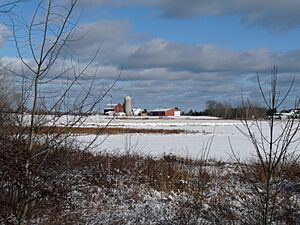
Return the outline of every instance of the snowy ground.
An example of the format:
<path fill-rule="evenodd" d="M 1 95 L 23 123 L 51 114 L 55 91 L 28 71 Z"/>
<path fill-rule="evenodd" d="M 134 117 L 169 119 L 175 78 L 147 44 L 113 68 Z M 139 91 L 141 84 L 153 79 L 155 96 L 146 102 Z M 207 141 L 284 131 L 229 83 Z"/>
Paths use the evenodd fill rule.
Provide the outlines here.
<path fill-rule="evenodd" d="M 190 132 L 184 134 L 124 134 L 101 137 L 97 140 L 95 150 L 96 152 L 103 151 L 120 153 L 126 151 L 135 152 L 146 155 L 155 155 L 160 156 L 165 153 L 167 154 L 171 153 L 185 157 L 200 158 L 203 151 L 207 149 L 207 145 L 212 138 L 213 140 L 209 150 L 209 156 L 218 160 L 222 160 L 229 161 L 232 157 L 232 150 L 242 159 L 247 159 L 254 154 L 254 149 L 248 137 L 241 132 L 246 132 L 245 126 L 239 120 L 216 120 L 216 118 L 198 117 L 185 117 L 181 118 L 176 118 L 168 119 L 164 118 L 144 119 L 114 119 L 109 126 L 114 127 L 139 128 L 150 129 L 182 129 Z M 106 124 L 108 120 L 101 118 L 101 123 L 97 123 L 94 119 L 90 118 L 85 124 L 85 126 L 93 126 Z M 276 121 L 275 133 L 279 134 L 286 121 Z M 262 128 L 264 133 L 267 135 L 269 126 L 268 121 L 258 123 Z M 80 139 L 88 143 L 93 137 L 92 134 L 87 136 L 81 136 Z M 253 127 L 254 134 L 259 135 L 254 123 L 250 121 Z M 292 148 L 294 149 L 298 143 L 293 143 Z M 232 147 L 230 147 L 230 142 Z"/>
<path fill-rule="evenodd" d="M 254 155 L 254 149 L 252 144 L 249 139 L 243 132 L 247 133 L 244 125 L 238 120 L 223 120 L 213 117 L 172 117 L 168 118 L 150 117 L 124 117 L 114 118 L 96 115 L 92 115 L 80 120 L 76 125 L 82 127 L 104 127 L 108 124 L 109 127 L 133 128 L 152 129 L 179 129 L 187 131 L 187 133 L 175 134 L 124 134 L 105 136 L 100 136 L 97 140 L 94 145 L 93 151 L 98 152 L 114 152 L 121 153 L 125 151 L 130 152 L 136 152 L 140 154 L 160 156 L 163 154 L 167 154 L 171 153 L 185 157 L 200 158 L 203 151 L 208 149 L 207 145 L 210 140 L 213 139 L 212 143 L 209 149 L 209 156 L 218 160 L 230 161 L 232 157 L 232 151 L 242 159 L 247 159 Z M 66 126 L 76 120 L 76 117 L 68 116 L 63 116 L 54 122 L 56 126 Z M 86 142 L 86 146 L 96 137 L 93 135 L 77 136 L 77 138 L 82 144 Z M 258 122 L 264 134 L 268 135 L 269 131 L 269 121 Z M 279 134 L 286 121 L 277 120 L 275 127 L 275 133 Z M 253 121 L 249 121 L 252 126 L 256 136 L 261 136 Z M 298 146 L 298 142 L 292 144 L 292 149 Z M 47 120 L 51 121 L 50 116 L 47 116 Z M 52 122 L 45 123 L 51 126 Z M 298 134 L 296 138 L 300 138 Z"/>
<path fill-rule="evenodd" d="M 261 202 L 266 193 L 264 179 L 260 180 L 261 170 L 253 164 L 240 165 L 236 163 L 219 162 L 213 160 L 199 161 L 183 160 L 172 155 L 167 155 L 161 158 L 141 157 L 134 154 L 104 154 L 94 155 L 87 152 L 74 152 L 70 154 L 67 148 L 68 163 L 58 163 L 59 172 L 55 180 L 50 182 L 54 187 L 65 186 L 71 186 L 64 203 L 66 207 L 59 207 L 60 211 L 49 203 L 53 210 L 48 210 L 48 214 L 37 215 L 36 222 L 30 224 L 48 224 L 43 221 L 50 221 L 54 224 L 205 224 L 209 225 L 226 224 L 261 224 Z M 98 116 L 89 116 L 80 121 L 76 126 L 85 127 L 104 127 L 109 123 L 110 127 L 154 129 L 184 129 L 187 133 L 173 134 L 155 134 L 143 133 L 101 136 L 96 141 L 92 150 L 96 152 L 125 153 L 136 152 L 140 154 L 160 156 L 171 153 L 185 157 L 200 158 L 204 150 L 209 148 L 209 157 L 225 161 L 230 161 L 232 154 L 232 149 L 241 159 L 248 159 L 255 151 L 249 139 L 242 133 L 246 131 L 245 126 L 239 120 L 219 120 L 215 118 L 199 117 L 163 118 L 116 118 L 110 122 L 110 118 Z M 276 192 L 276 200 L 275 215 L 285 215 L 276 218 L 276 224 L 299 224 L 300 190 L 299 172 L 300 168 L 296 163 L 286 167 L 280 167 L 281 172 L 274 180 L 272 187 Z M 249 121 L 249 125 L 260 142 L 261 133 L 268 135 L 269 121 L 262 121 L 257 124 L 253 121 Z M 45 125 L 68 126 L 77 119 L 73 117 L 63 117 L 52 123 L 48 115 Z M 94 135 L 78 135 L 74 141 L 80 142 L 81 146 L 89 145 L 95 137 Z M 281 131 L 286 121 L 276 121 L 275 128 L 275 139 Z M 294 142 L 291 150 L 297 149 L 299 142 Z M 295 223 L 281 222 L 292 218 Z M 67 155 L 63 154 L 59 159 L 63 159 Z M 211 147 L 207 146 L 213 138 Z M 256 125 L 261 127 L 260 133 Z M 300 137 L 297 133 L 296 141 Z M 55 170 L 57 163 L 49 163 L 55 165 Z M 64 151 L 58 151 L 55 155 Z"/>

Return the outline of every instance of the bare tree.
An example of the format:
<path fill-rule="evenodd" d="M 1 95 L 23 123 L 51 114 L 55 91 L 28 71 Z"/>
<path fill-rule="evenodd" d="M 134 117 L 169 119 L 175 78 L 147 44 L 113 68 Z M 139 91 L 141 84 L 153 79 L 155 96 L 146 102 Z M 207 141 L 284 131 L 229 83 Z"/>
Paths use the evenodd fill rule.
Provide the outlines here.
<path fill-rule="evenodd" d="M 10 0 L 2 2 L 1 1 L 0 8 L 0 13 L 6 13 L 11 12 L 16 5 L 23 2 L 30 1 L 28 0 L 11 0 L 9 1 Z"/>
<path fill-rule="evenodd" d="M 293 143 L 298 141 L 296 135 L 299 130 L 300 122 L 294 118 L 290 118 L 284 121 L 275 122 L 275 113 L 287 98 L 294 84 L 294 78 L 283 96 L 278 89 L 278 78 L 277 67 L 274 66 L 270 76 L 271 80 L 271 84 L 268 97 L 262 86 L 259 76 L 257 75 L 259 89 L 266 106 L 271 113 L 269 121 L 262 121 L 252 109 L 253 108 L 249 100 L 243 101 L 244 108 L 249 110 L 244 111 L 244 118 L 243 122 L 246 132 L 242 131 L 250 140 L 253 145 L 255 150 L 254 161 L 245 163 L 241 162 L 235 154 L 234 155 L 242 172 L 241 181 L 250 191 L 251 198 L 244 198 L 236 197 L 245 209 L 244 215 L 238 218 L 245 224 L 261 224 L 265 225 L 278 224 L 298 224 L 300 213 L 298 206 L 292 199 L 293 193 L 288 187 L 293 183 L 294 179 L 292 171 L 294 166 L 298 163 L 299 155 L 293 148 Z M 255 116 L 253 120 L 248 119 L 247 112 Z M 296 99 L 294 108 L 298 108 L 300 99 Z"/>
<path fill-rule="evenodd" d="M 96 50 L 94 56 L 84 63 L 75 60 L 76 56 L 72 44 L 82 38 L 75 35 L 79 18 L 76 14 L 75 7 L 78 0 L 71 0 L 65 4 L 55 0 L 40 1 L 35 10 L 30 21 L 19 21 L 14 15 L 10 16 L 12 37 L 21 63 L 21 70 L 15 70 L 5 67 L 7 73 L 19 78 L 22 84 L 20 93 L 21 99 L 19 109 L 29 107 L 29 114 L 18 115 L 18 119 L 13 127 L 13 134 L 10 140 L 2 144 L 0 162 L 1 160 L 1 170 L 0 175 L 3 179 L 0 186 L 3 191 L 0 201 L 4 207 L 0 209 L 1 213 L 0 221 L 4 223 L 14 220 L 18 224 L 24 224 L 29 217 L 34 215 L 34 208 L 42 201 L 49 201 L 58 197 L 65 197 L 66 190 L 69 186 L 65 177 L 52 170 L 56 163 L 64 159 L 58 159 L 56 155 L 60 155 L 67 148 L 71 148 L 70 135 L 69 131 L 72 127 L 83 125 L 87 115 L 98 109 L 98 105 L 115 84 L 120 74 L 108 88 L 101 87 L 96 90 L 96 78 L 98 74 L 97 66 L 94 61 L 100 49 Z M 66 120 L 66 116 L 68 120 L 68 125 L 57 130 L 57 121 Z M 97 135 L 89 144 L 90 145 L 96 140 Z"/>

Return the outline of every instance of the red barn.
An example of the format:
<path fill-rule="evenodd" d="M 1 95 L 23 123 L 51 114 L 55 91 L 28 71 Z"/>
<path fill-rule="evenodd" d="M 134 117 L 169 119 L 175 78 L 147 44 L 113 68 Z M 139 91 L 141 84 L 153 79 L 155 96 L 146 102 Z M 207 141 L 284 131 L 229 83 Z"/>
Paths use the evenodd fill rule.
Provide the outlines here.
<path fill-rule="evenodd" d="M 116 113 L 124 112 L 124 108 L 122 104 L 118 103 L 119 104 L 107 104 L 105 108 L 104 109 L 104 114 L 107 115 L 114 115 Z"/>
<path fill-rule="evenodd" d="M 157 109 L 150 111 L 149 115 L 152 116 L 180 116 L 180 111 L 176 108 L 168 108 L 164 109 Z"/>
<path fill-rule="evenodd" d="M 118 103 L 114 108 L 114 112 L 117 113 L 124 112 L 124 108 L 122 104 Z"/>

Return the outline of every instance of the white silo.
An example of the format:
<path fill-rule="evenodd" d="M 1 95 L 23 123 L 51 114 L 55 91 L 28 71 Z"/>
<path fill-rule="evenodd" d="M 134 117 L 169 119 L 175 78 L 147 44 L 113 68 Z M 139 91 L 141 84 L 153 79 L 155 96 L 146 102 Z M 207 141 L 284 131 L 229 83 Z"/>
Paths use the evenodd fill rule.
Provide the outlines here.
<path fill-rule="evenodd" d="M 132 101 L 130 96 L 126 96 L 124 99 L 124 109 L 125 113 L 127 116 L 131 116 L 133 115 L 132 110 Z"/>

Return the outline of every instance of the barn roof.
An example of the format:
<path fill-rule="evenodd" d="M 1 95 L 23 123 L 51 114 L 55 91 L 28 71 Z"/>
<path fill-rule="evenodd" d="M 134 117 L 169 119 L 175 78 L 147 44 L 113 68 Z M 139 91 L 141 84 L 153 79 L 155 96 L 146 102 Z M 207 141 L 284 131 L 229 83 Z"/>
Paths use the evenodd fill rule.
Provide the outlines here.
<path fill-rule="evenodd" d="M 149 111 L 152 112 L 165 112 L 170 110 L 174 110 L 176 108 L 159 108 L 161 109 L 156 109 Z"/>
<path fill-rule="evenodd" d="M 103 108 L 107 110 L 108 109 L 113 109 L 119 104 L 121 103 L 116 104 L 118 103 L 113 103 L 115 104 L 106 104 L 105 108 Z"/>

